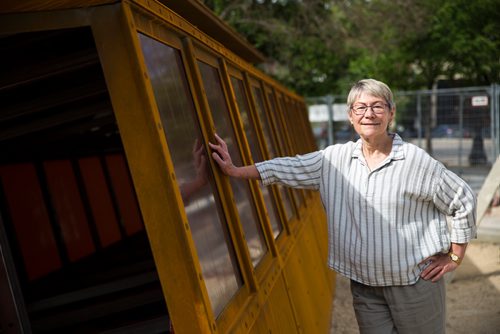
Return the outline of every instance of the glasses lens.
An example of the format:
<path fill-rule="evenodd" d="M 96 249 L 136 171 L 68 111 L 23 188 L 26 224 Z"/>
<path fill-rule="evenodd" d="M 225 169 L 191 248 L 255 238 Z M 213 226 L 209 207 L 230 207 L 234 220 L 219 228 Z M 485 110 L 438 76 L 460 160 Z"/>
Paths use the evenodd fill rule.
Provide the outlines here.
<path fill-rule="evenodd" d="M 374 105 L 373 104 L 372 109 L 375 113 L 383 113 L 385 109 L 386 108 L 382 105 Z"/>
<path fill-rule="evenodd" d="M 353 108 L 355 113 L 359 115 L 360 114 L 364 114 L 367 109 L 367 106 L 354 106 L 354 108 Z"/>

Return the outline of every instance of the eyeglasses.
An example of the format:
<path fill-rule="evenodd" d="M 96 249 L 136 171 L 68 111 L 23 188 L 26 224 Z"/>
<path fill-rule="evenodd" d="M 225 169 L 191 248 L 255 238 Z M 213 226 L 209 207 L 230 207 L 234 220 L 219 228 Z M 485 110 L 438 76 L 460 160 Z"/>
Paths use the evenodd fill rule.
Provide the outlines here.
<path fill-rule="evenodd" d="M 364 115 L 368 109 L 369 107 L 376 114 L 383 114 L 385 111 L 386 107 L 388 107 L 388 105 L 383 103 L 377 103 L 373 105 L 370 105 L 360 104 L 352 106 L 351 109 L 356 115 Z"/>

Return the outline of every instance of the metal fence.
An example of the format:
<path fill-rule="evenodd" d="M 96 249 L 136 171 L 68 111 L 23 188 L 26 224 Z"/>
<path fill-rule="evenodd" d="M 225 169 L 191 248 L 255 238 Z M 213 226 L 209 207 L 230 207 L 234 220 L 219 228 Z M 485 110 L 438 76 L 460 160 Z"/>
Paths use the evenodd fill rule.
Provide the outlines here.
<path fill-rule="evenodd" d="M 400 134 L 405 141 L 411 142 L 425 149 L 433 156 L 451 168 L 460 169 L 468 167 L 489 166 L 496 160 L 500 153 L 500 112 L 499 103 L 500 85 L 494 84 L 490 86 L 394 92 L 397 110 L 392 130 Z M 346 117 L 347 113 L 346 96 L 329 96 L 308 99 L 310 118 L 319 148 L 334 143 L 340 143 L 356 139 L 356 135 L 353 131 Z"/>

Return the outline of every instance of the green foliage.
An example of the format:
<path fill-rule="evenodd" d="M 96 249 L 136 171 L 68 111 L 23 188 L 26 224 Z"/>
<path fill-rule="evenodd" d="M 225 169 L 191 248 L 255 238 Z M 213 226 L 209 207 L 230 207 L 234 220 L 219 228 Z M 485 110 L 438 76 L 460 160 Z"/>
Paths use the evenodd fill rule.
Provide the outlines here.
<path fill-rule="evenodd" d="M 500 81 L 500 5 L 497 0 L 337 0 L 205 0 L 206 4 L 270 59 L 269 63 L 262 65 L 262 69 L 298 93 L 305 96 L 315 96 L 346 91 L 355 81 L 368 76 L 387 82 L 394 89 L 414 89 L 430 87 L 439 79 L 462 79 L 474 85 L 482 85 Z"/>

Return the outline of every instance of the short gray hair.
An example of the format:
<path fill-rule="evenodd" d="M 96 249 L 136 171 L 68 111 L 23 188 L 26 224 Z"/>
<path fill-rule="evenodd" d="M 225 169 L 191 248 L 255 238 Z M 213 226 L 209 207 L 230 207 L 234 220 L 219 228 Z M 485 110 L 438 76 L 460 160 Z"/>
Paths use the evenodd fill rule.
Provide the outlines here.
<path fill-rule="evenodd" d="M 359 81 L 354 85 L 352 86 L 347 99 L 347 103 L 349 110 L 362 93 L 368 93 L 371 95 L 384 99 L 389 106 L 391 110 L 395 105 L 393 94 L 389 87 L 383 82 L 372 79 L 364 79 Z"/>

